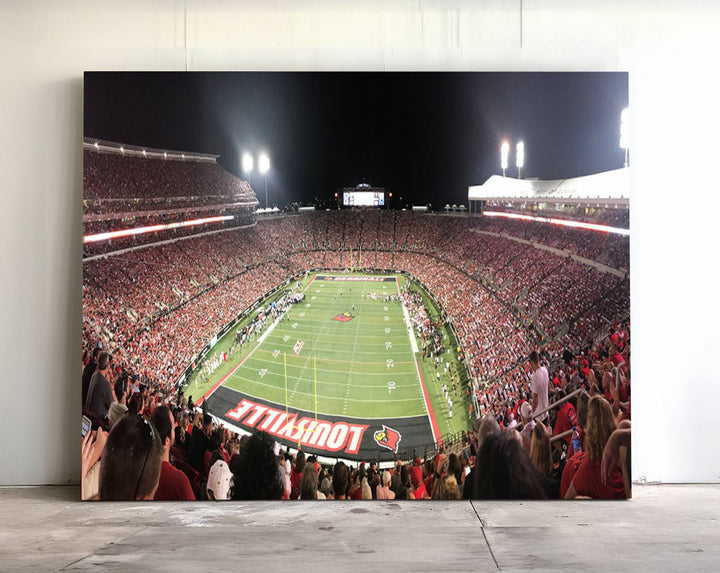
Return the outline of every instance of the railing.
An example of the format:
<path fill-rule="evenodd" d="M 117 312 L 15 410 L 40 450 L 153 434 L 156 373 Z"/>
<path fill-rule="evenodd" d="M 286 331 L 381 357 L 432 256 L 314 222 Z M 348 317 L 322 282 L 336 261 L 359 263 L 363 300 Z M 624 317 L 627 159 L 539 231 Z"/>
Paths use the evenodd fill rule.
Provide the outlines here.
<path fill-rule="evenodd" d="M 551 410 L 552 410 L 568 400 L 584 391 L 582 388 L 579 388 L 562 398 L 551 404 L 547 407 L 532 416 L 533 420 L 534 420 L 540 417 Z"/>
<path fill-rule="evenodd" d="M 424 460 L 433 458 L 439 453 L 441 448 L 446 453 L 454 449 L 457 445 L 462 443 L 462 432 L 456 432 L 454 433 L 448 433 L 440 437 L 437 442 L 406 450 L 396 455 L 396 460 L 402 461 L 407 464 L 418 457 Z"/>

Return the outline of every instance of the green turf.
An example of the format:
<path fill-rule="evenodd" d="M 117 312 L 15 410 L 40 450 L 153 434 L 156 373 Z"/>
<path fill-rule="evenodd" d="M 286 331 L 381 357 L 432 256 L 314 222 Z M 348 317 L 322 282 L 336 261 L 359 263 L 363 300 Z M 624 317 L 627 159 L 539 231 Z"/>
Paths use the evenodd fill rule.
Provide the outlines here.
<path fill-rule="evenodd" d="M 422 353 L 413 354 L 401 302 L 384 302 L 382 295 L 375 301 L 366 295 L 372 292 L 397 295 L 396 282 L 341 282 L 314 280 L 312 275 L 302 282 L 306 299 L 293 306 L 285 316 L 259 344 L 255 337 L 218 369 L 207 383 L 196 385 L 191 377 L 189 391 L 196 398 L 202 395 L 244 357 L 250 354 L 242 365 L 225 380 L 224 385 L 270 401 L 313 412 L 360 418 L 388 418 L 422 415 L 427 413 L 415 362 L 416 357 L 442 434 L 468 428 L 467 407 L 463 390 L 458 386 L 458 395 L 453 397 L 453 419 L 448 419 L 448 407 L 440 389 L 441 383 L 450 381 L 441 370 L 441 381 L 437 380 L 433 361 L 422 361 Z M 234 338 L 234 328 L 213 350 L 209 356 L 230 348 Z M 346 323 L 332 318 L 343 313 L 351 313 L 354 317 Z M 298 356 L 292 349 L 299 340 L 305 342 Z M 455 345 L 449 344 L 454 350 L 446 356 L 451 362 L 456 360 Z M 432 315 L 438 313 L 429 300 Z M 401 286 L 408 280 L 400 276 Z"/>

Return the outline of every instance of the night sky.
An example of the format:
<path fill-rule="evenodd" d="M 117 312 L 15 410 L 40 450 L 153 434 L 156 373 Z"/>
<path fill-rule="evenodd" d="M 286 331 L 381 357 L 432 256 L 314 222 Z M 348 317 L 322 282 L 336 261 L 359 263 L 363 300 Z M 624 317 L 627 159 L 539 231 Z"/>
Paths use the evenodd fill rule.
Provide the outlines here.
<path fill-rule="evenodd" d="M 628 104 L 627 73 L 244 73 L 107 73 L 85 73 L 84 96 L 84 136 L 156 148 L 217 154 L 219 163 L 228 171 L 249 180 L 263 204 L 264 180 L 257 170 L 257 156 L 262 150 L 269 154 L 272 166 L 268 174 L 268 200 L 281 206 L 292 201 L 311 202 L 315 198 L 329 198 L 339 188 L 365 181 L 393 192 L 395 205 L 430 203 L 438 210 L 446 203 L 467 204 L 467 186 L 482 183 L 492 174 L 501 174 L 499 150 L 503 138 L 512 143 L 507 175 L 516 177 L 515 142 L 524 140 L 526 156 L 522 176 L 555 179 L 578 176 L 622 167 L 625 152 L 618 146 L 620 113 Z M 246 177 L 240 167 L 242 151 L 253 153 L 256 170 Z"/>

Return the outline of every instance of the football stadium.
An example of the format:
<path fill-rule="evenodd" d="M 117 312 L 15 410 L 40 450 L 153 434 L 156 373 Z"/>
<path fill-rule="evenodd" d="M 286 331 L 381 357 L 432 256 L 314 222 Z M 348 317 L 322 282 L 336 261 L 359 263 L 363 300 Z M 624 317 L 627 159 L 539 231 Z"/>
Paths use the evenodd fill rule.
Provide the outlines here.
<path fill-rule="evenodd" d="M 257 163 L 265 178 L 254 182 L 228 171 L 209 150 L 166 149 L 85 136 L 83 143 L 83 416 L 88 430 L 84 448 L 103 430 L 120 445 L 136 419 L 150 426 L 151 444 L 141 446 L 146 463 L 158 435 L 166 450 L 153 499 L 345 499 L 629 497 L 630 354 L 629 223 L 629 167 L 620 168 L 560 179 L 520 178 L 524 149 L 516 147 L 517 177 L 507 176 L 509 144 L 500 147 L 502 175 L 494 174 L 479 186 L 468 180 L 463 204 L 405 204 L 389 190 L 361 182 L 314 201 L 270 207 L 267 198 L 269 159 L 262 154 Z M 146 476 L 145 466 L 129 470 L 128 489 L 110 484 L 111 460 L 83 478 L 83 498 L 136 499 Z M 615 439 L 621 460 L 601 484 L 598 473 L 604 447 Z M 253 157 L 243 157 L 243 170 L 252 171 Z"/>

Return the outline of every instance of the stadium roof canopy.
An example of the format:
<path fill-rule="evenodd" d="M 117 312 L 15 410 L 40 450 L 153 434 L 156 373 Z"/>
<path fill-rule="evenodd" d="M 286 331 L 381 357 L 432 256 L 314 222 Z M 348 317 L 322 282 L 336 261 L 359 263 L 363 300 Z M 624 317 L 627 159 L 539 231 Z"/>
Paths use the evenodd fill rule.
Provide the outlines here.
<path fill-rule="evenodd" d="M 468 199 L 472 201 L 482 200 L 487 201 L 515 201 L 570 204 L 600 203 L 629 207 L 629 168 L 622 168 L 581 177 L 556 180 L 544 180 L 518 179 L 493 175 L 483 185 L 469 186 Z"/>
<path fill-rule="evenodd" d="M 194 152 L 186 152 L 178 150 L 168 150 L 132 145 L 106 141 L 94 138 L 83 137 L 83 148 L 100 152 L 115 153 L 130 156 L 139 156 L 148 158 L 159 158 L 171 160 L 216 162 L 218 155 L 207 154 Z"/>

